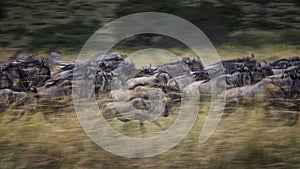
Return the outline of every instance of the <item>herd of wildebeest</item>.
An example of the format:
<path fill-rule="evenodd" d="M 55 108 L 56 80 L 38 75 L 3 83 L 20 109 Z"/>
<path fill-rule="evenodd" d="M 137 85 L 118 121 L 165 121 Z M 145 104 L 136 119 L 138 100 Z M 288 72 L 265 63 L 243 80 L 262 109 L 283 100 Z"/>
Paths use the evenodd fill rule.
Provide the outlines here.
<path fill-rule="evenodd" d="M 212 81 L 216 82 L 224 80 L 226 90 L 223 91 L 228 101 L 232 101 L 236 103 L 246 100 L 254 101 L 257 99 L 273 99 L 281 101 L 293 101 L 297 106 L 297 99 L 300 93 L 300 58 L 296 57 L 286 59 L 282 59 L 269 63 L 268 62 L 260 63 L 253 55 L 238 59 L 226 60 L 221 61 L 207 67 L 204 67 L 199 58 L 192 58 L 186 57 L 181 60 L 157 66 L 148 66 L 141 68 L 136 68 L 133 62 L 125 61 L 125 56 L 116 52 L 108 52 L 103 55 L 99 55 L 88 61 L 63 61 L 59 53 L 53 51 L 48 58 L 41 58 L 37 56 L 27 54 L 22 52 L 18 52 L 12 57 L 8 61 L 0 63 L 0 102 L 1 112 L 9 108 L 13 105 L 23 105 L 32 102 L 37 102 L 42 98 L 49 100 L 58 99 L 72 94 L 72 88 L 75 80 L 82 79 L 88 79 L 92 76 L 94 87 L 93 92 L 96 99 L 100 99 L 104 96 L 112 99 L 105 102 L 103 108 L 103 114 L 105 118 L 119 117 L 121 108 L 124 113 L 129 113 L 135 109 L 140 109 L 149 114 L 153 113 L 159 103 L 163 103 L 163 111 L 159 115 L 167 117 L 171 106 L 179 102 L 182 96 L 193 97 L 200 95 L 209 95 L 217 89 L 212 88 Z M 152 92 L 162 94 L 164 98 L 159 96 L 151 95 Z M 85 72 L 76 71 L 75 70 L 84 67 Z M 120 118 L 120 120 L 125 121 L 132 119 L 132 117 L 128 119 Z M 155 104 L 151 102 L 158 100 Z"/>

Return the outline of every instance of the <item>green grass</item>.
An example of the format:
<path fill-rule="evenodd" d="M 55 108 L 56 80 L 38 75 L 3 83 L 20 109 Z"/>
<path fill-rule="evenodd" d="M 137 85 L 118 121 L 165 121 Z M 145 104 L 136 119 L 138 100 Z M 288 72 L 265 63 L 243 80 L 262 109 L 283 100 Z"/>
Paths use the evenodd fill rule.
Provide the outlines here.
<path fill-rule="evenodd" d="M 249 46 L 256 47 L 260 47 L 264 45 L 280 44 L 295 45 L 299 45 L 300 39 L 299 41 L 300 35 L 300 31 L 296 30 L 285 30 L 287 31 L 283 31 L 271 34 L 267 34 L 263 35 L 264 34 L 259 34 L 259 32 L 247 33 L 242 33 L 229 38 L 229 44 L 234 45 Z"/>
<path fill-rule="evenodd" d="M 300 45 L 294 45 L 278 44 L 276 45 L 264 45 L 260 47 L 253 47 L 237 45 L 226 45 L 216 46 L 216 49 L 221 59 L 225 60 L 223 59 L 239 58 L 251 55 L 253 53 L 260 62 L 264 60 L 269 61 L 274 61 L 281 58 L 290 58 L 296 56 L 300 56 L 299 49 L 300 51 Z M 56 49 L 63 54 L 62 55 L 63 60 L 76 60 L 79 54 L 78 50 L 73 51 L 67 48 L 68 49 Z M 186 49 L 171 48 L 167 48 L 168 51 L 179 57 L 184 57 L 188 56 L 192 57 L 196 55 L 190 50 Z M 16 52 L 22 48 L 1 48 L 0 52 L 1 58 L 0 56 L 0 61 L 5 61 Z M 144 49 L 139 47 L 127 48 L 123 46 L 118 46 L 112 49 L 128 56 L 137 51 Z M 39 49 L 41 50 L 36 50 L 29 53 L 35 54 L 42 57 L 48 57 L 50 53 L 48 49 Z M 147 67 L 149 64 L 141 62 L 143 63 L 138 63 L 139 65 L 143 64 Z M 138 61 L 134 58 L 131 59 L 135 62 Z M 6 42 L 9 43 L 11 42 Z"/>

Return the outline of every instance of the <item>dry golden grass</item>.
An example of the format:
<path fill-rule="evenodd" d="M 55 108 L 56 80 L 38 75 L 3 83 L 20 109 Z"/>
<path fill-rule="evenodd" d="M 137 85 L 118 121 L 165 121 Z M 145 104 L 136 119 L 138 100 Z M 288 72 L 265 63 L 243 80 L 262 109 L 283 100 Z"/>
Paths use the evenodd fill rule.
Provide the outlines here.
<path fill-rule="evenodd" d="M 273 126 L 268 125 L 268 120 L 265 116 L 265 109 L 266 103 L 247 106 L 243 105 L 226 108 L 225 113 L 230 115 L 224 116 L 218 128 L 212 137 L 205 144 L 199 144 L 198 141 L 199 134 L 207 114 L 209 103 L 201 103 L 200 110 L 196 124 L 186 138 L 178 145 L 169 151 L 161 155 L 155 157 L 143 159 L 130 159 L 116 156 L 106 151 L 94 144 L 84 132 L 79 124 L 71 103 L 68 99 L 64 101 L 67 105 L 58 109 L 58 112 L 52 108 L 32 110 L 19 119 L 8 123 L 6 119 L 11 117 L 13 110 L 6 111 L 1 114 L 0 132 L 1 136 L 0 148 L 2 153 L 0 157 L 2 168 L 85 168 L 105 167 L 116 168 L 122 167 L 127 168 L 218 168 L 294 168 L 299 167 L 299 124 L 292 126 L 281 125 Z M 133 122 L 123 123 L 113 119 L 111 125 L 118 130 L 131 135 L 140 134 L 140 130 L 139 125 Z M 179 107 L 173 107 L 170 117 L 166 118 L 160 118 L 159 120 L 163 126 L 173 121 Z M 157 127 L 152 124 L 145 124 L 143 131 L 146 136 L 157 132 Z M 271 109 L 275 115 L 277 110 Z"/>
<path fill-rule="evenodd" d="M 217 46 L 216 49 L 221 59 L 223 60 L 227 59 L 240 58 L 251 55 L 251 54 L 255 54 L 256 58 L 260 61 L 266 60 L 267 61 L 273 61 L 277 59 L 284 58 L 290 58 L 295 56 L 299 56 L 300 45 L 296 46 L 281 44 L 277 44 L 275 45 L 265 45 L 258 48 L 249 47 L 243 46 L 231 46 L 227 45 Z M 136 65 L 143 65 L 148 66 L 152 59 L 155 66 L 155 63 L 160 64 L 165 63 L 176 60 L 180 58 L 189 56 L 190 57 L 195 57 L 195 54 L 190 50 L 183 50 L 175 48 L 164 49 L 172 53 L 156 51 L 158 55 L 156 56 L 151 56 L 150 59 L 146 58 L 146 64 L 144 59 L 147 57 L 148 52 L 142 53 L 142 58 L 134 58 L 138 56 L 138 55 L 133 54 L 140 49 L 131 48 L 133 49 L 121 48 L 122 49 L 117 48 L 116 52 L 117 51 L 126 55 L 127 56 L 131 56 L 126 60 L 137 62 Z M 14 54 L 21 49 L 17 48 L 0 48 L 0 61 L 5 61 Z M 74 53 L 68 50 L 60 50 L 61 54 L 63 60 L 75 60 L 79 57 L 79 53 Z M 30 53 L 45 58 L 49 56 L 50 52 L 44 49 L 42 50 L 38 50 Z M 164 58 L 160 55 L 167 53 L 168 57 Z M 157 59 L 162 60 L 157 63 Z"/>

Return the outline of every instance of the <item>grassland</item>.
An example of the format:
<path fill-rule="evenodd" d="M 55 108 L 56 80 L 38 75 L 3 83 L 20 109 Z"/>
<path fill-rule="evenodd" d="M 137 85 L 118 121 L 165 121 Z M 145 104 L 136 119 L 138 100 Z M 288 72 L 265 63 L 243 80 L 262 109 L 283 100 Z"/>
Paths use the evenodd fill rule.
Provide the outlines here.
<path fill-rule="evenodd" d="M 84 132 L 79 124 L 70 100 L 67 99 L 58 103 L 53 107 L 41 107 L 30 111 L 25 114 L 19 119 L 14 121 L 10 121 L 15 114 L 17 110 L 9 110 L 1 114 L 1 140 L 0 145 L 1 153 L 0 157 L 1 163 L 1 168 L 121 168 L 231 168 L 299 168 L 299 161 L 300 157 L 299 150 L 299 122 L 295 125 L 289 125 L 289 118 L 278 118 L 278 115 L 282 114 L 286 116 L 290 113 L 298 113 L 282 109 L 279 110 L 271 106 L 267 109 L 267 104 L 263 103 L 254 105 L 236 105 L 233 107 L 227 106 L 224 116 L 220 125 L 212 137 L 205 144 L 199 144 L 198 139 L 201 127 L 206 116 L 209 104 L 205 102 L 201 104 L 197 121 L 193 129 L 181 143 L 169 151 L 161 155 L 154 157 L 142 159 L 130 159 L 114 155 L 106 151 L 94 144 Z M 141 136 L 141 130 L 139 125 L 135 123 L 125 123 L 115 120 L 110 120 L 110 123 L 118 130 L 129 135 Z M 175 119 L 178 113 L 178 107 L 173 107 L 170 117 L 157 119 L 164 126 L 166 126 Z M 145 124 L 142 129 L 143 133 L 142 136 L 154 134 L 158 130 L 157 126 L 150 124 Z M 272 116 L 266 116 L 267 111 Z"/>
<path fill-rule="evenodd" d="M 130 159 L 114 155 L 104 150 L 91 141 L 80 126 L 70 96 L 61 100 L 40 102 L 36 105 L 32 104 L 10 109 L 0 113 L 0 168 L 141 168 L 202 168 L 206 169 L 243 168 L 247 169 L 258 168 L 300 168 L 300 150 L 299 119 L 295 119 L 295 115 L 300 112 L 287 102 L 271 101 L 261 101 L 253 103 L 233 104 L 228 102 L 221 123 L 212 137 L 204 144 L 198 144 L 198 138 L 209 108 L 209 103 L 205 102 L 201 104 L 196 124 L 184 140 L 170 151 L 155 157 L 140 159 Z M 0 23 L 0 61 L 5 61 L 16 52 L 22 49 L 27 49 L 31 53 L 46 58 L 52 50 L 61 52 L 63 60 L 76 60 L 82 45 L 89 36 L 102 25 L 115 18 L 112 13 L 119 1 L 109 0 L 98 1 L 94 0 L 85 1 L 81 0 L 68 1 L 28 0 L 27 3 L 19 1 L 5 1 L 6 10 L 5 16 Z M 288 58 L 300 55 L 299 37 L 299 8 L 288 3 L 280 3 L 275 2 L 266 7 L 268 14 L 264 19 L 272 22 L 268 29 L 275 27 L 284 27 L 284 29 L 273 31 L 263 31 L 255 29 L 245 29 L 231 33 L 227 43 L 215 46 L 221 59 L 240 58 L 254 53 L 257 59 L 261 61 L 271 61 L 282 58 Z M 115 129 L 126 134 L 141 137 L 149 136 L 161 131 L 155 124 L 145 124 L 141 129 L 138 123 L 124 123 L 112 118 L 109 122 Z M 233 1 L 246 8 L 246 15 L 240 22 L 245 26 L 260 25 L 260 18 L 257 14 L 258 6 L 252 3 Z M 144 48 L 136 47 L 117 46 L 113 49 L 129 56 L 128 61 L 132 60 L 139 65 L 149 65 L 145 60 L 135 58 L 130 54 Z M 179 106 L 172 107 L 170 117 L 157 119 L 164 127 L 169 126 L 177 117 Z M 173 48 L 164 48 L 179 57 L 194 56 L 193 52 L 187 49 Z M 103 95 L 99 101 L 100 108 L 106 100 L 107 96 Z M 149 62 L 154 59 L 156 64 L 159 56 L 153 56 Z M 290 30 L 290 26 L 295 28 Z"/>
<path fill-rule="evenodd" d="M 117 156 L 106 151 L 99 147 L 89 139 L 78 122 L 71 98 L 67 97 L 62 100 L 41 102 L 34 106 L 29 104 L 19 108 L 12 108 L 0 114 L 0 153 L 1 168 L 210 168 L 300 168 L 300 149 L 299 120 L 294 117 L 299 113 L 299 109 L 291 109 L 292 105 L 282 102 L 282 105 L 276 105 L 277 101 L 270 102 L 266 101 L 251 103 L 237 104 L 227 103 L 223 118 L 218 128 L 211 138 L 203 144 L 198 144 L 198 138 L 209 108 L 209 102 L 201 103 L 197 120 L 192 130 L 182 142 L 169 151 L 158 156 L 142 159 L 130 159 Z M 222 46 L 217 49 L 222 59 L 235 58 L 255 53 L 259 60 L 272 60 L 285 57 L 299 55 L 299 46 L 277 45 L 279 46 L 264 46 L 260 48 L 256 48 L 237 46 Z M 113 118 L 109 123 L 117 130 L 128 135 L 140 137 L 147 137 L 161 131 L 157 126 L 151 123 L 145 124 L 142 128 L 135 122 L 123 123 Z M 170 116 L 166 118 L 161 117 L 157 120 L 166 128 L 176 120 L 179 109 L 179 105 L 172 107 Z M 192 55 L 191 51 L 184 51 L 177 49 L 171 49 L 170 51 L 180 56 Z M 63 58 L 70 60 L 76 58 L 77 53 L 63 52 Z M 99 101 L 100 109 L 108 97 L 104 94 Z M 126 50 L 120 51 L 129 55 L 133 50 Z M 47 51 L 39 51 L 38 54 L 47 55 Z"/>

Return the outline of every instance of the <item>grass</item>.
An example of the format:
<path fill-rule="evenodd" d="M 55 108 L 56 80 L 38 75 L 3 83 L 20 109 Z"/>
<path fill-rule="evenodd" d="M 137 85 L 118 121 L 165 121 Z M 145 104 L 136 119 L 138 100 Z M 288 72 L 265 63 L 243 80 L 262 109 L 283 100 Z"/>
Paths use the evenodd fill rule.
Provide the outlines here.
<path fill-rule="evenodd" d="M 269 102 L 261 102 L 256 104 L 234 105 L 228 103 L 222 121 L 213 136 L 205 144 L 198 144 L 199 135 L 207 114 L 209 103 L 201 103 L 197 121 L 192 130 L 182 142 L 169 151 L 158 156 L 142 159 L 130 159 L 114 155 L 97 146 L 84 132 L 79 123 L 70 98 L 65 98 L 60 101 L 41 103 L 34 109 L 32 105 L 28 105 L 18 108 L 12 108 L 0 113 L 0 168 L 155 168 L 202 168 L 206 169 L 227 168 L 300 168 L 300 151 L 299 119 L 296 124 L 291 125 L 289 113 L 299 114 L 298 110 L 290 110 L 267 105 Z M 59 1 L 40 0 L 31 2 L 33 3 L 10 1 L 4 4 L 9 7 L 1 21 L 0 38 L 0 62 L 5 61 L 16 52 L 21 49 L 30 49 L 31 53 L 46 58 L 52 50 L 57 50 L 62 53 L 63 60 L 75 60 L 84 42 L 102 23 L 106 23 L 114 17 L 112 13 L 118 2 L 109 0 L 101 1 L 92 0 L 88 1 L 76 0 L 71 3 Z M 254 53 L 259 61 L 272 61 L 282 58 L 288 58 L 300 55 L 300 32 L 296 29 L 291 30 L 287 29 L 273 32 L 249 31 L 233 32 L 226 43 L 215 46 L 221 59 L 240 58 Z M 292 8 L 288 11 L 275 9 L 266 19 L 271 22 L 267 24 L 251 13 L 256 10 L 255 6 L 239 22 L 244 22 L 244 26 L 258 25 L 269 29 L 285 27 L 292 23 L 299 27 L 299 23 L 295 17 L 299 14 L 299 10 Z M 159 53 L 147 60 L 147 54 L 143 54 L 144 58 L 137 58 L 133 53 L 144 48 L 144 46 L 131 47 L 119 45 L 113 49 L 128 56 L 128 61 L 132 60 L 139 65 L 160 64 L 186 56 L 195 56 L 191 50 L 176 47 L 176 45 L 168 44 L 165 49 L 178 56 L 172 56 L 156 61 L 161 57 Z M 123 123 L 113 118 L 109 123 L 117 130 L 131 136 L 144 137 L 153 135 L 161 131 L 155 124 L 145 124 L 143 130 L 146 134 L 142 134 L 138 123 Z M 173 123 L 177 116 L 179 107 L 174 106 L 170 117 L 157 119 L 165 128 Z M 18 113 L 26 113 L 17 120 L 12 121 Z M 166 41 L 158 42 L 156 47 L 163 47 Z M 107 97 L 103 95 L 103 100 L 98 101 L 102 106 Z M 281 15 L 294 15 L 283 19 Z M 270 6 L 268 10 L 274 8 Z"/>
<path fill-rule="evenodd" d="M 251 55 L 253 53 L 260 62 L 264 60 L 269 61 L 273 61 L 282 58 L 289 58 L 300 55 L 299 52 L 300 48 L 299 45 L 275 44 L 277 45 L 264 45 L 260 47 L 253 47 L 237 45 L 225 45 L 217 46 L 216 49 L 219 55 L 221 60 L 235 58 L 239 58 Z M 57 49 L 61 54 L 63 60 L 76 60 L 79 54 L 77 50 L 73 51 L 66 49 Z M 0 61 L 5 61 L 16 52 L 23 48 L 0 48 Z M 179 57 L 184 57 L 188 56 L 192 57 L 196 55 L 190 50 L 174 48 L 167 48 L 166 50 L 170 52 Z M 128 56 L 138 51 L 144 49 L 137 47 L 130 48 L 126 48 L 123 46 L 113 48 L 113 50 L 120 52 Z M 35 54 L 42 57 L 48 57 L 52 50 L 46 49 L 39 49 L 41 50 L 36 50 L 28 53 Z M 136 58 L 128 58 L 128 61 L 132 60 L 135 62 L 139 60 L 139 58 L 135 59 Z M 148 66 L 151 61 L 150 59 L 149 63 L 142 62 L 141 65 Z M 168 58 L 172 60 L 177 58 Z M 57 50 L 54 47 L 53 50 Z"/>
<path fill-rule="evenodd" d="M 249 56 L 253 53 L 259 61 L 261 61 L 265 60 L 269 62 L 274 61 L 281 58 L 289 58 L 300 55 L 299 52 L 300 48 L 299 45 L 275 44 L 277 45 L 263 45 L 259 47 L 253 47 L 238 45 L 226 45 L 216 46 L 216 49 L 221 59 L 223 60 L 235 58 L 240 58 L 244 57 Z M 172 48 L 168 48 L 164 50 L 166 50 L 172 53 L 180 58 L 181 57 L 194 57 L 195 55 L 191 50 L 185 49 Z M 118 51 L 127 55 L 130 55 L 137 51 L 142 50 L 139 48 L 116 48 L 117 50 Z M 130 59 L 134 61 L 135 62 L 140 60 L 138 59 L 130 58 Z M 150 65 L 148 64 L 152 61 L 149 61 L 149 63 L 141 62 L 145 65 Z M 174 57 L 173 59 L 178 59 Z M 154 57 L 156 56 L 152 56 L 150 57 Z"/>
<path fill-rule="evenodd" d="M 259 31 L 255 31 L 252 33 L 241 33 L 231 37 L 229 37 L 229 43 L 232 45 L 237 45 L 257 47 L 264 45 L 283 44 L 281 43 L 292 45 L 298 45 L 299 43 L 300 32 L 297 30 L 284 30 L 286 31 L 281 31 L 276 33 L 270 34 L 259 34 Z"/>
<path fill-rule="evenodd" d="M 257 58 L 260 61 L 266 60 L 267 61 L 273 61 L 282 58 L 288 58 L 296 56 L 299 56 L 299 47 L 298 45 L 292 46 L 294 45 L 279 44 L 275 44 L 277 45 L 263 45 L 259 47 L 253 48 L 255 47 L 235 46 L 225 45 L 218 48 L 217 49 L 218 52 L 221 58 L 224 59 L 236 58 L 244 56 L 248 56 L 253 53 Z"/>
<path fill-rule="evenodd" d="M 66 105 L 59 108 L 57 112 L 50 108 L 33 110 L 19 119 L 10 123 L 6 123 L 4 119 L 9 118 L 12 110 L 1 113 L 0 132 L 1 136 L 0 147 L 1 153 L 0 158 L 1 164 L 1 168 L 98 168 L 170 168 L 282 168 L 298 168 L 300 155 L 299 152 L 299 123 L 291 127 L 283 126 L 271 127 L 263 124 L 265 102 L 254 107 L 235 106 L 233 112 L 224 111 L 232 115 L 224 117 L 214 135 L 205 144 L 198 144 L 199 133 L 204 121 L 209 103 L 202 103 L 200 109 L 198 119 L 193 129 L 181 143 L 169 151 L 161 155 L 149 158 L 141 159 L 130 159 L 116 156 L 104 150 L 93 143 L 83 131 L 79 124 L 69 99 L 60 102 Z M 133 123 L 123 123 L 113 120 L 109 122 L 118 129 L 132 135 L 141 133 L 138 126 Z M 159 119 L 163 126 L 173 121 L 176 116 L 178 109 L 174 106 L 170 117 Z M 144 127 L 147 135 L 154 132 L 158 129 L 150 124 L 146 124 Z M 43 112 L 49 112 L 47 119 Z"/>

